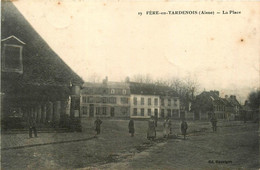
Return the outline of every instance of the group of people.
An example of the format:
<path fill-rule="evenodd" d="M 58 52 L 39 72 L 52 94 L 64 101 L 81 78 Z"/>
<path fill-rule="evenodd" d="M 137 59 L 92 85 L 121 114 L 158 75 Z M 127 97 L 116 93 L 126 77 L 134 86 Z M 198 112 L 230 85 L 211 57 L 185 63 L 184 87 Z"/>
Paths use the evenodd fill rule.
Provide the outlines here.
<path fill-rule="evenodd" d="M 151 119 L 148 120 L 148 124 L 147 139 L 152 140 L 153 140 L 156 138 L 156 134 L 157 120 L 156 118 L 152 116 Z M 166 118 L 163 124 L 163 132 L 164 138 L 169 138 L 172 133 L 172 123 L 170 119 L 168 118 Z M 135 131 L 135 127 L 133 118 L 132 120 L 131 118 L 128 124 L 128 126 L 129 134 L 132 136 L 130 137 L 134 137 Z M 102 122 L 98 116 L 94 123 L 95 125 L 96 135 L 99 135 L 100 133 L 100 131 Z M 181 130 L 182 134 L 184 137 L 184 139 L 186 139 L 186 135 L 188 127 L 187 123 L 184 119 L 181 124 Z"/>
<path fill-rule="evenodd" d="M 151 140 L 155 139 L 156 137 L 157 118 L 152 116 L 151 119 L 148 120 L 148 125 L 147 138 Z M 170 119 L 168 118 L 166 118 L 163 124 L 163 134 L 164 138 L 169 138 L 172 133 L 172 123 Z M 35 117 L 31 116 L 30 115 L 28 119 L 29 133 L 29 138 L 32 138 L 32 131 L 34 132 L 34 136 L 38 138 L 37 134 L 36 123 Z M 102 122 L 100 118 L 98 116 L 94 123 L 95 125 L 96 136 L 97 135 L 99 135 L 101 130 L 101 126 Z M 186 137 L 188 126 L 187 122 L 183 119 L 181 125 L 181 131 L 183 136 L 185 141 Z M 134 121 L 133 119 L 130 119 L 128 126 L 129 132 L 132 138 L 133 137 L 134 137 L 135 130 Z M 217 120 L 215 114 L 212 114 L 210 121 L 211 121 L 213 132 L 216 132 L 217 130 Z"/>
<path fill-rule="evenodd" d="M 157 123 L 155 123 L 157 119 L 156 119 L 152 116 L 150 120 L 148 122 L 148 127 L 147 138 L 150 139 L 155 139 L 156 137 L 156 131 Z M 172 124 L 171 119 L 167 117 L 164 122 L 163 125 L 163 137 L 165 138 L 169 138 L 172 133 Z M 181 130 L 183 137 L 184 135 L 184 139 L 185 141 L 186 137 L 188 126 L 187 122 L 183 119 L 181 125 Z"/>

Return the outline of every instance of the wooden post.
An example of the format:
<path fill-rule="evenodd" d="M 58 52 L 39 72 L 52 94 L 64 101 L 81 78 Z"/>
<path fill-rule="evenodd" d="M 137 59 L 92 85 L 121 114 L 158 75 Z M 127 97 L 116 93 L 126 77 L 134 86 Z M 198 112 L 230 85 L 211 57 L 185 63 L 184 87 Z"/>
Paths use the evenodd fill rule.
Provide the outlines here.
<path fill-rule="evenodd" d="M 42 107 L 42 117 L 41 122 L 44 123 L 46 122 L 46 113 L 47 107 L 45 103 Z"/>
<path fill-rule="evenodd" d="M 37 108 L 37 122 L 40 123 L 41 122 L 41 118 L 42 114 L 41 116 L 42 112 L 41 109 L 41 105 L 38 105 Z"/>
<path fill-rule="evenodd" d="M 52 122 L 53 120 L 53 103 L 52 102 L 48 102 L 47 105 L 47 110 L 46 111 L 47 115 L 46 113 L 47 119 L 46 118 L 47 122 Z"/>
<path fill-rule="evenodd" d="M 56 126 L 57 125 L 58 125 L 60 121 L 61 107 L 61 102 L 60 101 L 56 101 L 54 104 L 54 109 L 53 120 Z"/>

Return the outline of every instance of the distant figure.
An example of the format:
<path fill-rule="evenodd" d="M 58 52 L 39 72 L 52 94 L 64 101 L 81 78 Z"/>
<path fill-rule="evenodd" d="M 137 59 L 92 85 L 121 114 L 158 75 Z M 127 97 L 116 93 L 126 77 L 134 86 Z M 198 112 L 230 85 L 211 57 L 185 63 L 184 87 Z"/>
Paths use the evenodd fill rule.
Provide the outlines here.
<path fill-rule="evenodd" d="M 98 136 L 100 134 L 102 121 L 101 122 L 100 118 L 97 117 L 97 118 L 94 123 L 96 128 L 95 130 L 96 130 Z"/>
<path fill-rule="evenodd" d="M 135 132 L 134 125 L 134 121 L 132 118 L 129 122 L 128 129 L 129 127 L 129 132 L 131 135 L 131 137 L 133 137 Z"/>
<path fill-rule="evenodd" d="M 217 120 L 215 114 L 213 113 L 210 121 L 211 121 L 213 132 L 216 132 L 217 130 Z"/>
<path fill-rule="evenodd" d="M 171 121 L 169 117 L 167 117 L 167 118 L 164 122 L 164 138 L 167 138 L 165 137 L 169 138 L 170 136 L 171 133 L 172 135 L 172 125 Z"/>
<path fill-rule="evenodd" d="M 246 114 L 245 110 L 243 113 L 243 118 L 245 124 L 247 120 Z"/>
<path fill-rule="evenodd" d="M 154 118 L 155 126 L 156 128 L 157 126 L 158 116 L 157 114 Z"/>
<path fill-rule="evenodd" d="M 169 137 L 170 133 L 170 130 L 168 126 L 168 122 L 169 118 L 167 118 L 164 120 L 163 127 L 163 134 L 164 138 Z"/>
<path fill-rule="evenodd" d="M 35 119 L 31 114 L 28 119 L 29 133 L 29 138 L 32 138 L 32 131 L 34 131 L 34 137 L 39 137 L 37 136 L 36 121 Z"/>
<path fill-rule="evenodd" d="M 186 134 L 188 127 L 188 125 L 186 121 L 184 120 L 182 120 L 181 126 L 181 130 L 183 137 L 184 135 L 184 141 L 186 138 Z"/>
<path fill-rule="evenodd" d="M 149 118 L 148 124 L 147 139 L 150 139 L 148 140 L 152 139 L 152 140 L 156 138 L 156 134 L 155 123 L 153 115 L 150 120 Z"/>

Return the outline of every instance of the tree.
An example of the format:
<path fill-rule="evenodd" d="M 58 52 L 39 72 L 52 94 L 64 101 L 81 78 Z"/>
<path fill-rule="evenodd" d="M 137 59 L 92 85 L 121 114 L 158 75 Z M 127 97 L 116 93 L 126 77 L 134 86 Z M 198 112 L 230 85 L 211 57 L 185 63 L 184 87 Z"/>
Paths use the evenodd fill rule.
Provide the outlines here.
<path fill-rule="evenodd" d="M 94 73 L 89 76 L 87 81 L 94 83 L 99 83 L 101 80 L 101 76 L 96 73 Z"/>
<path fill-rule="evenodd" d="M 260 90 L 256 90 L 258 91 L 254 91 L 250 93 L 248 97 L 249 105 L 252 109 L 259 109 L 260 103 Z"/>
<path fill-rule="evenodd" d="M 154 82 L 152 76 L 149 74 L 144 75 L 142 74 L 138 74 L 134 75 L 131 79 L 131 81 L 141 83 L 153 83 Z"/>

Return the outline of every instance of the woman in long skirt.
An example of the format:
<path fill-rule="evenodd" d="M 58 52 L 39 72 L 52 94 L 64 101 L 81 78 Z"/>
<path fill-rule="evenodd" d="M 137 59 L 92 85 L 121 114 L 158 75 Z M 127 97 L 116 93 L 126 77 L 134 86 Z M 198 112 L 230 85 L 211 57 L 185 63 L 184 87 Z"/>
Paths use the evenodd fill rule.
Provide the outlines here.
<path fill-rule="evenodd" d="M 148 122 L 148 128 L 147 135 L 147 139 L 150 139 L 148 140 L 152 139 L 152 140 L 156 138 L 156 135 L 155 122 L 153 118 L 153 116 Z"/>

